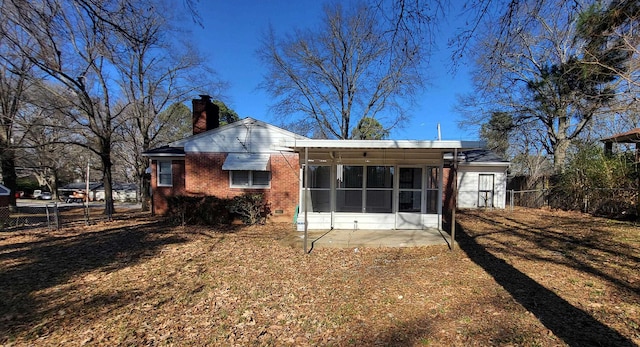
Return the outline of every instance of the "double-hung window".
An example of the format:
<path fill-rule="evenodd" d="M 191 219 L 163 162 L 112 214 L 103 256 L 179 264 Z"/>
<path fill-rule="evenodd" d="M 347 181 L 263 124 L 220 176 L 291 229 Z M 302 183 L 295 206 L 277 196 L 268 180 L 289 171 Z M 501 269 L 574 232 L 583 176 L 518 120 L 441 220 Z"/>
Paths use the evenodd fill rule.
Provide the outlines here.
<path fill-rule="evenodd" d="M 239 170 L 230 171 L 230 180 L 232 188 L 269 188 L 270 184 L 271 176 L 269 171 L 261 171 Z"/>
<path fill-rule="evenodd" d="M 157 186 L 173 186 L 172 175 L 172 160 L 158 160 L 157 165 Z"/>

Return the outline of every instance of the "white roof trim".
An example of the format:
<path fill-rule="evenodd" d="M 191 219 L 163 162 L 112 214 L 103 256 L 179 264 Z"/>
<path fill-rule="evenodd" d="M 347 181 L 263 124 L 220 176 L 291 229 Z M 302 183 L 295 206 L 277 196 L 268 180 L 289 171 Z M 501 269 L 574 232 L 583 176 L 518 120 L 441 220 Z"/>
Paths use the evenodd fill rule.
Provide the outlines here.
<path fill-rule="evenodd" d="M 481 141 L 434 140 L 322 140 L 304 139 L 302 140 L 288 141 L 287 145 L 293 148 L 339 149 L 436 149 L 440 150 L 457 149 L 475 149 L 484 148 L 485 143 Z"/>
<path fill-rule="evenodd" d="M 270 154 L 251 154 L 243 153 L 239 154 L 235 153 L 229 153 L 222 167 L 223 170 L 233 171 L 237 170 L 256 171 L 269 171 L 269 164 Z"/>
<path fill-rule="evenodd" d="M 510 162 L 459 162 L 458 165 L 461 166 L 476 166 L 483 167 L 481 166 L 494 167 L 510 167 Z"/>

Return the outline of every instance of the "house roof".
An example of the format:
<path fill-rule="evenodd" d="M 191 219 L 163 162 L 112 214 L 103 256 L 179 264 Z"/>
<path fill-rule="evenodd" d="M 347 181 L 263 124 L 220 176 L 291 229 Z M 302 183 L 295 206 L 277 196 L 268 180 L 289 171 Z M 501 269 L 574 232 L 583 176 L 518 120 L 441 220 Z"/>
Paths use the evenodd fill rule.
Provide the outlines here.
<path fill-rule="evenodd" d="M 458 153 L 458 164 L 462 166 L 489 166 L 506 167 L 510 166 L 510 162 L 504 159 L 494 152 L 487 149 L 477 149 L 473 150 L 462 151 Z M 445 166 L 451 166 L 453 161 L 453 153 L 448 153 L 444 154 Z"/>
<path fill-rule="evenodd" d="M 145 156 L 184 156 L 185 154 L 184 149 L 181 147 L 161 146 L 163 147 L 160 147 L 148 150 L 142 153 Z"/>
<path fill-rule="evenodd" d="M 634 129 L 623 133 L 619 133 L 607 138 L 602 139 L 601 142 L 608 143 L 640 143 L 640 128 L 636 128 Z"/>
<path fill-rule="evenodd" d="M 499 155 L 492 151 L 487 149 L 480 149 L 467 151 L 462 152 L 464 156 L 464 162 L 467 163 L 508 163 L 508 161 L 503 159 Z"/>
<path fill-rule="evenodd" d="M 59 188 L 59 190 L 85 190 L 86 188 L 86 182 L 73 182 Z M 90 182 L 89 185 L 89 190 L 92 191 L 101 186 L 103 184 L 100 182 Z"/>

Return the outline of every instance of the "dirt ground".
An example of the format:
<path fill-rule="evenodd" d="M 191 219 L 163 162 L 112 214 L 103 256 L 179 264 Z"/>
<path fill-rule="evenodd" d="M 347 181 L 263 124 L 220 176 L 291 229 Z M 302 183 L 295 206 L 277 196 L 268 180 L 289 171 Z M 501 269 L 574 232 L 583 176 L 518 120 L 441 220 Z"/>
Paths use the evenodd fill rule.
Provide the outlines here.
<path fill-rule="evenodd" d="M 293 225 L 272 225 L 221 230 L 199 227 L 171 227 L 163 221 L 138 213 L 118 214 L 115 221 L 88 226 L 78 225 L 57 231 L 37 230 L 0 231 L 0 345 L 5 346 L 201 346 L 206 345 L 273 346 L 637 346 L 640 342 L 640 229 L 637 224 L 603 219 L 572 212 L 521 209 L 514 211 L 460 211 L 456 233 L 460 248 L 453 252 L 443 246 L 400 248 L 319 249 L 307 254 L 285 242 L 295 230 Z"/>

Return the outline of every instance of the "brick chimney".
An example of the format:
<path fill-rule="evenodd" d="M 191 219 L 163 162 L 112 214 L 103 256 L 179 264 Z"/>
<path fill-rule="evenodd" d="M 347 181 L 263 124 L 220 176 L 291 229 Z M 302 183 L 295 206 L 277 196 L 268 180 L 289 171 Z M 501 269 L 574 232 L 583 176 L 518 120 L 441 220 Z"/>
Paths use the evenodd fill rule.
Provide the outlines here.
<path fill-rule="evenodd" d="M 200 95 L 200 99 L 192 99 L 193 121 L 193 135 L 195 135 L 219 127 L 219 107 L 211 102 L 211 97 L 207 95 Z"/>

